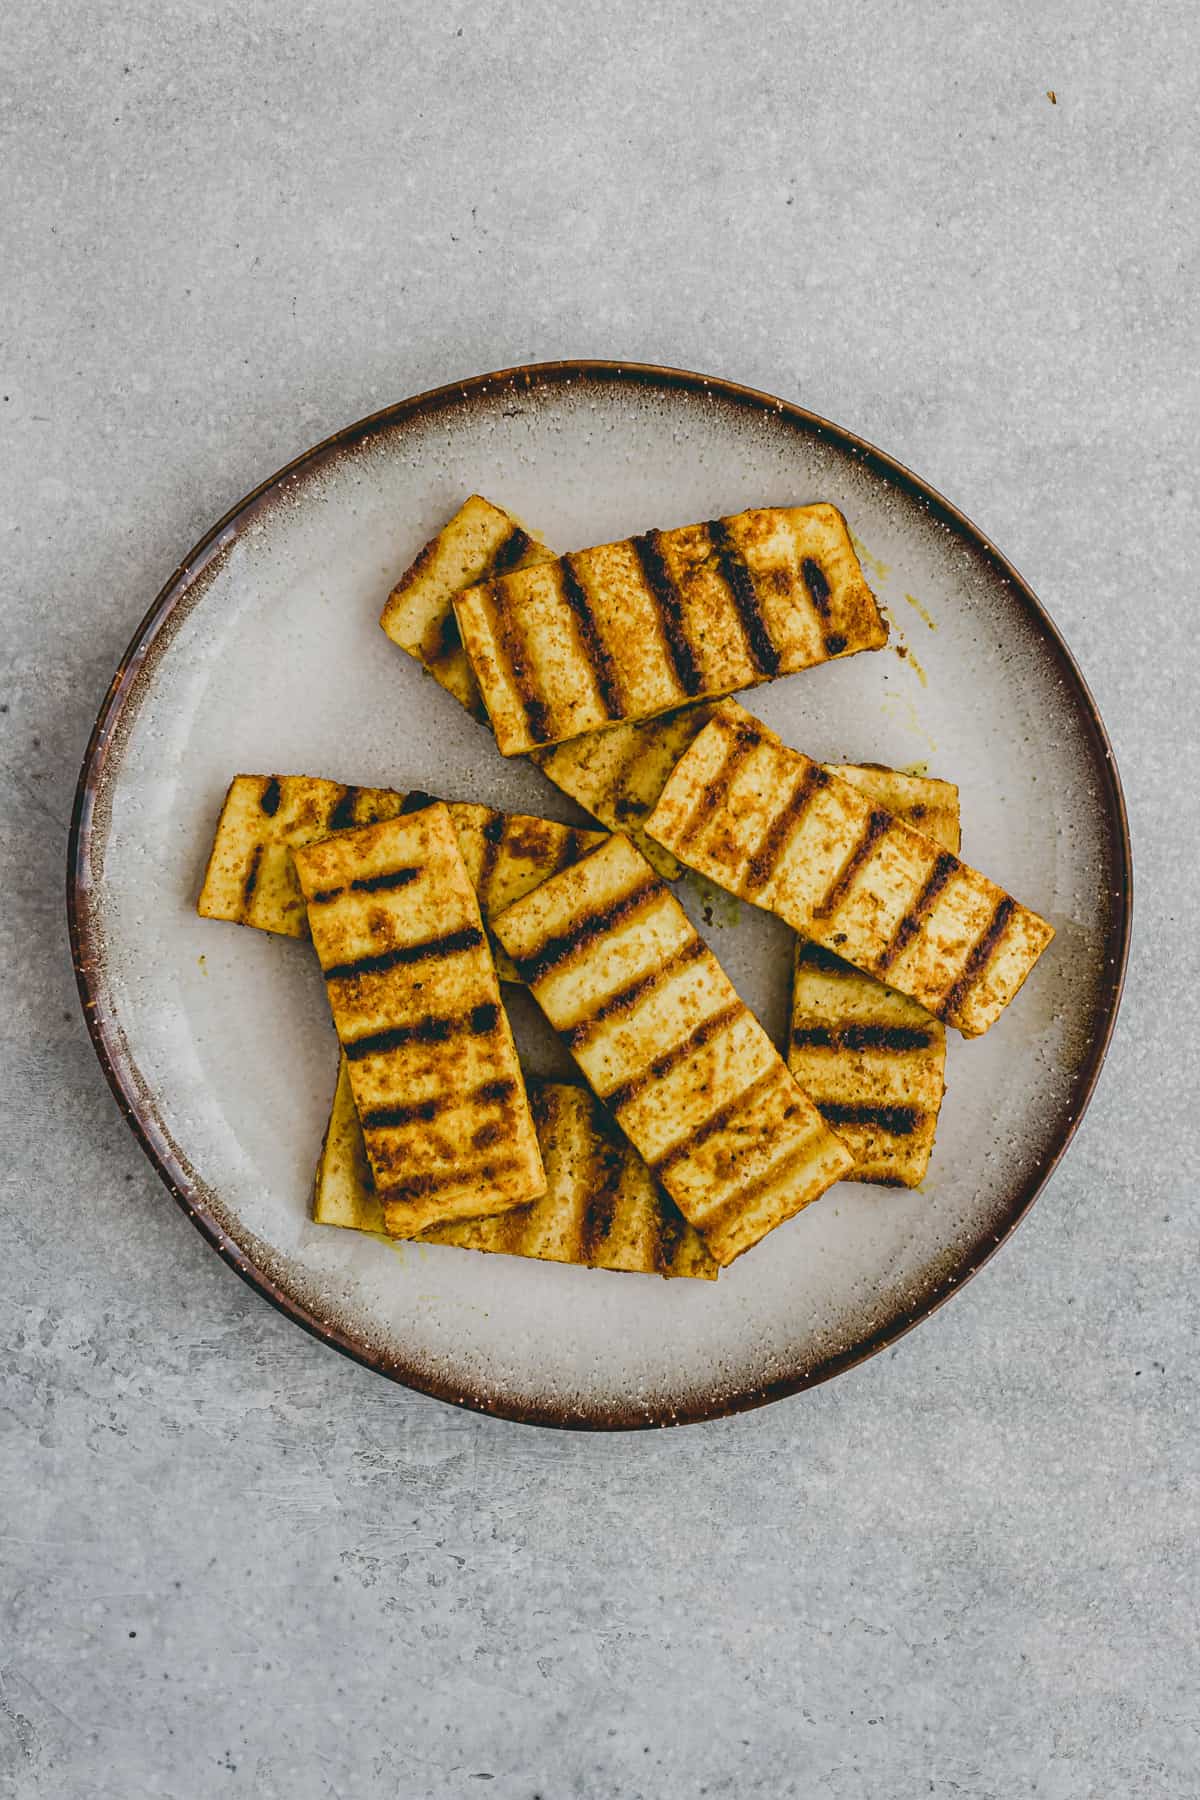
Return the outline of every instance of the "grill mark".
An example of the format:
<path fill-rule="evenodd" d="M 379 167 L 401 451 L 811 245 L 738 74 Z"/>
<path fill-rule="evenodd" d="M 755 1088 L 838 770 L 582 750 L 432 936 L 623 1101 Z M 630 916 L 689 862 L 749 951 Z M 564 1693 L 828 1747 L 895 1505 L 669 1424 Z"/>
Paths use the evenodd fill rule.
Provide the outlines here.
<path fill-rule="evenodd" d="M 840 655 L 846 650 L 848 639 L 841 633 L 830 633 L 824 637 L 823 642 L 826 653 L 831 657 L 836 657 Z"/>
<path fill-rule="evenodd" d="M 484 1083 L 471 1094 L 470 1099 L 481 1104 L 498 1104 L 512 1097 L 517 1092 L 517 1082 L 510 1077 Z"/>
<path fill-rule="evenodd" d="M 473 1148 L 480 1149 L 489 1148 L 504 1136 L 504 1126 L 498 1121 L 492 1121 L 473 1132 L 470 1140 Z"/>
<path fill-rule="evenodd" d="M 960 867 L 959 859 L 950 853 L 942 852 L 937 857 L 931 870 L 913 904 L 899 922 L 893 935 L 876 960 L 875 972 L 879 974 L 886 972 L 902 953 L 919 930 L 922 922 L 953 875 Z"/>
<path fill-rule="evenodd" d="M 740 1018 L 746 1009 L 739 999 L 699 1023 L 686 1037 L 658 1056 L 639 1074 L 630 1078 L 602 1098 L 610 1111 L 616 1114 L 655 1081 L 664 1077 Z"/>
<path fill-rule="evenodd" d="M 509 1098 L 516 1091 L 516 1082 L 510 1078 L 486 1083 L 464 1096 L 453 1093 L 435 1096 L 415 1103 L 370 1109 L 363 1113 L 361 1121 L 364 1129 L 394 1129 L 412 1122 L 432 1122 L 439 1112 L 459 1105 L 494 1104 Z M 464 1179 L 460 1174 L 455 1179 Z"/>
<path fill-rule="evenodd" d="M 606 906 L 577 918 L 568 931 L 546 939 L 539 950 L 526 958 L 514 958 L 523 981 L 532 987 L 552 970 L 587 946 L 614 926 L 632 916 L 660 894 L 663 884 L 656 876 L 642 882 L 628 893 Z"/>
<path fill-rule="evenodd" d="M 399 811 L 399 816 L 406 816 L 438 803 L 434 797 L 422 790 L 413 790 L 404 796 Z"/>
<path fill-rule="evenodd" d="M 349 1061 L 358 1061 L 373 1055 L 386 1053 L 410 1044 L 443 1044 L 458 1035 L 485 1035 L 495 1029 L 499 1018 L 499 1007 L 494 1003 L 486 1003 L 472 1009 L 469 1014 L 456 1016 L 429 1016 L 415 1023 L 388 1028 L 353 1040 L 342 1046 Z"/>
<path fill-rule="evenodd" d="M 762 609 L 752 573 L 732 538 L 726 520 L 716 519 L 708 522 L 707 527 L 710 542 L 717 556 L 719 571 L 733 597 L 753 665 L 760 674 L 770 676 L 778 674 L 781 656 L 773 641 Z"/>
<path fill-rule="evenodd" d="M 697 800 L 678 832 L 677 842 L 681 850 L 701 831 L 709 815 L 718 811 L 724 803 L 737 771 L 750 754 L 763 740 L 762 735 L 751 726 L 736 726 L 728 736 L 725 756 L 705 790 Z"/>
<path fill-rule="evenodd" d="M 443 663 L 462 649 L 461 634 L 453 607 L 449 606 L 442 620 L 435 625 L 429 639 L 421 647 L 422 658 L 427 664 L 436 665 Z"/>
<path fill-rule="evenodd" d="M 1017 903 L 1010 896 L 1004 894 L 997 903 L 988 926 L 976 942 L 960 974 L 935 1008 L 938 1017 L 947 1020 L 958 1011 L 968 992 L 981 976 L 1007 926 Z"/>
<path fill-rule="evenodd" d="M 837 1027 L 820 1025 L 796 1027 L 791 1034 L 792 1049 L 825 1048 L 838 1050 L 857 1051 L 876 1049 L 900 1053 L 927 1048 L 932 1041 L 929 1031 L 919 1028 L 863 1023 L 855 1023 Z"/>
<path fill-rule="evenodd" d="M 241 915 L 244 919 L 248 914 L 257 885 L 264 848 L 261 842 L 254 846 L 244 880 L 241 901 Z"/>
<path fill-rule="evenodd" d="M 588 1172 L 588 1179 L 599 1176 L 599 1185 L 590 1192 L 580 1223 L 580 1250 L 584 1261 L 592 1262 L 612 1231 L 615 1220 L 618 1193 L 623 1161 L 621 1151 L 614 1143 L 600 1141 Z"/>
<path fill-rule="evenodd" d="M 356 822 L 355 812 L 360 790 L 357 786 L 346 786 L 330 813 L 328 822 L 330 831 L 335 832 L 353 827 Z"/>
<path fill-rule="evenodd" d="M 532 547 L 533 539 L 519 526 L 514 526 L 507 538 L 499 545 L 492 562 L 491 571 L 493 576 L 502 574 L 512 571 Z"/>
<path fill-rule="evenodd" d="M 409 965 L 440 956 L 453 954 L 478 947 L 485 942 L 481 929 L 471 926 L 413 944 L 398 946 L 390 950 L 329 967 L 323 971 L 325 982 L 354 978 L 363 975 L 385 973 L 396 967 Z"/>
<path fill-rule="evenodd" d="M 374 893 L 402 888 L 418 878 L 423 871 L 418 866 L 406 866 L 395 870 L 383 872 L 374 876 L 357 878 L 349 883 L 315 891 L 309 900 L 309 904 L 325 904 L 349 892 Z"/>
<path fill-rule="evenodd" d="M 835 1129 L 840 1125 L 875 1126 L 893 1136 L 907 1136 L 913 1133 L 924 1117 L 921 1109 L 911 1106 L 817 1102 L 818 1109 L 826 1123 Z"/>
<path fill-rule="evenodd" d="M 856 844 L 821 901 L 813 910 L 813 918 L 829 919 L 840 905 L 855 877 L 871 855 L 877 843 L 891 827 L 893 817 L 885 811 L 872 810 Z"/>
<path fill-rule="evenodd" d="M 661 548 L 661 532 L 652 530 L 629 541 L 640 567 L 645 585 L 654 602 L 664 647 L 677 684 L 687 697 L 695 697 L 703 691 L 703 676 L 687 631 L 681 591 L 671 573 Z"/>
<path fill-rule="evenodd" d="M 799 941 L 797 951 L 797 965 L 803 967 L 831 975 L 846 975 L 853 972 L 848 964 L 835 953 L 808 939 Z"/>
<path fill-rule="evenodd" d="M 830 603 L 831 591 L 829 583 L 819 563 L 814 558 L 804 558 L 801 565 L 801 572 L 813 607 L 823 621 L 828 621 L 830 614 Z"/>
<path fill-rule="evenodd" d="M 494 1184 L 504 1175 L 525 1167 L 516 1157 L 498 1161 L 490 1161 L 476 1168 L 439 1171 L 412 1175 L 400 1182 L 390 1183 L 378 1190 L 384 1203 L 428 1196 L 444 1189 L 467 1186 L 474 1181 L 486 1181 Z"/>
<path fill-rule="evenodd" d="M 796 1170 L 811 1163 L 817 1142 L 816 1134 L 808 1133 L 796 1146 L 759 1174 L 732 1191 L 726 1199 L 704 1217 L 704 1230 L 708 1232 L 727 1223 L 730 1218 L 743 1212 L 764 1194 L 784 1181 Z"/>
<path fill-rule="evenodd" d="M 562 1033 L 568 1049 L 576 1051 L 602 1023 L 619 1014 L 631 1012 L 653 990 L 663 985 L 682 969 L 705 955 L 707 946 L 697 934 L 651 972 L 633 979 L 602 1002 L 588 1015 L 579 1019 Z"/>
<path fill-rule="evenodd" d="M 749 860 L 746 881 L 749 892 L 759 891 L 770 880 L 790 838 L 798 828 L 817 792 L 828 784 L 829 777 L 820 765 L 810 762 L 788 802 L 775 816 Z"/>
<path fill-rule="evenodd" d="M 557 851 L 552 874 L 559 874 L 566 868 L 571 866 L 593 847 L 588 841 L 589 834 L 585 829 L 571 828 L 562 838 Z"/>
<path fill-rule="evenodd" d="M 779 1077 L 780 1071 L 779 1065 L 772 1063 L 759 1077 L 722 1105 L 691 1131 L 647 1164 L 658 1174 L 663 1174 L 700 1148 L 713 1136 L 725 1129 L 734 1113 L 753 1099 Z"/>
<path fill-rule="evenodd" d="M 282 796 L 280 779 L 272 776 L 268 781 L 262 792 L 260 799 L 260 806 L 263 813 L 269 817 L 274 817 L 278 811 Z"/>
<path fill-rule="evenodd" d="M 479 875 L 476 885 L 479 902 L 482 910 L 486 915 L 489 911 L 489 888 L 499 856 L 507 822 L 503 813 L 495 812 L 482 827 L 483 852 Z"/>
<path fill-rule="evenodd" d="M 529 651 L 510 613 L 497 583 L 491 582 L 482 586 L 491 615 L 495 640 L 505 662 L 524 722 L 527 734 L 539 743 L 553 737 L 552 717 L 533 666 L 529 659 Z"/>
<path fill-rule="evenodd" d="M 609 719 L 621 718 L 625 710 L 613 658 L 604 640 L 573 558 L 569 553 L 561 558 L 558 565 L 560 590 L 573 615 L 580 645 L 588 662 L 597 691 Z"/>

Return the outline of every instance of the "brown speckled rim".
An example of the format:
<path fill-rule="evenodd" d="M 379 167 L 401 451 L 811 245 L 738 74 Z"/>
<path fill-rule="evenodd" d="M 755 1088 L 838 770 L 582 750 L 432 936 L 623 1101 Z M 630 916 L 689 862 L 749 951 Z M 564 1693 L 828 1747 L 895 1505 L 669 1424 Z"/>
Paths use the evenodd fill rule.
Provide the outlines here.
<path fill-rule="evenodd" d="M 284 467 L 234 506 L 193 549 L 165 585 L 141 622 L 116 672 L 91 735 L 77 787 L 68 848 L 67 899 L 72 955 L 84 1013 L 99 1060 L 123 1114 L 167 1188 L 212 1247 L 249 1285 L 313 1335 L 380 1374 L 449 1403 L 518 1422 L 588 1430 L 635 1429 L 701 1421 L 749 1410 L 822 1383 L 887 1348 L 939 1307 L 988 1261 L 1022 1219 L 1064 1155 L 1091 1098 L 1112 1037 L 1125 977 L 1131 930 L 1132 868 L 1127 812 L 1112 747 L 1091 693 L 1068 647 L 1032 590 L 1009 561 L 964 514 L 899 462 L 829 421 L 773 396 L 718 378 L 652 365 L 586 361 L 526 365 L 462 381 L 410 398 L 339 431 Z M 986 563 L 1024 607 L 1062 674 L 1068 697 L 1080 718 L 1097 773 L 1113 881 L 1110 916 L 1094 1037 L 1069 1094 L 1056 1147 L 1031 1179 L 1010 1199 L 1006 1213 L 919 1302 L 865 1338 L 819 1364 L 735 1393 L 718 1392 L 675 1408 L 668 1399 L 578 1416 L 556 1405 L 516 1403 L 438 1381 L 413 1365 L 363 1344 L 309 1309 L 260 1267 L 208 1210 L 201 1185 L 167 1139 L 127 1071 L 118 1027 L 100 1014 L 100 944 L 90 905 L 95 808 L 124 711 L 163 628 L 194 582 L 289 478 L 324 465 L 351 448 L 406 421 L 505 396 L 591 383 L 707 396 L 766 415 L 851 456 L 860 467 L 910 494 Z"/>

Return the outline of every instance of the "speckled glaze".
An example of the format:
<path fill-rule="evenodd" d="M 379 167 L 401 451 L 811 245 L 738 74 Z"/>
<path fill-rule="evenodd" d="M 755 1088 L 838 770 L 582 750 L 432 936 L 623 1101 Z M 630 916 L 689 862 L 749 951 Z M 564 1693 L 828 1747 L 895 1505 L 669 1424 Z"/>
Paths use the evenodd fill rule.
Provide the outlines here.
<path fill-rule="evenodd" d="M 1029 588 L 975 527 L 907 471 L 844 432 L 784 402 L 696 375 L 624 365 L 557 364 L 505 372 L 415 398 L 348 429 L 293 463 L 237 506 L 184 561 L 141 625 L 106 698 L 80 778 L 70 845 L 69 908 L 79 986 L 98 1053 L 120 1104 L 169 1188 L 216 1249 L 263 1294 L 313 1332 L 379 1371 L 456 1403 L 542 1424 L 616 1429 L 699 1419 L 755 1405 L 827 1378 L 890 1342 L 962 1285 L 1019 1221 L 1067 1144 L 1093 1088 L 1115 1018 L 1128 944 L 1130 871 L 1124 807 L 1108 741 L 1079 672 Z M 843 1184 L 710 1284 L 667 1283 L 370 1240 L 312 1225 L 307 1198 L 336 1072 L 336 1043 L 309 947 L 198 919 L 193 905 L 221 796 L 233 772 L 303 772 L 580 819 L 531 765 L 499 757 L 488 735 L 378 631 L 378 611 L 394 577 L 470 489 L 485 492 L 564 548 L 765 504 L 830 499 L 844 510 L 893 627 L 891 647 L 771 684 L 749 702 L 785 739 L 819 758 L 922 766 L 961 785 L 965 856 L 1053 921 L 1057 941 L 1009 1013 L 981 1043 L 951 1042 L 946 1104 L 928 1180 L 913 1194 Z M 680 895 L 748 1001 L 781 1040 L 787 1009 L 790 945 L 782 926 L 687 877 Z M 530 1072 L 559 1074 L 565 1059 L 525 995 L 509 1005 Z"/>

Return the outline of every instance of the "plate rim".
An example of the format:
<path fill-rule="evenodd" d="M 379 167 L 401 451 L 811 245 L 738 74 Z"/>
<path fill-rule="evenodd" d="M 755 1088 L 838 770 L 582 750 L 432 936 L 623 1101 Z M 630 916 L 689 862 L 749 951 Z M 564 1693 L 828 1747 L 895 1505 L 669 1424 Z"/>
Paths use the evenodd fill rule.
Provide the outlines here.
<path fill-rule="evenodd" d="M 129 640 L 103 700 L 84 753 L 73 804 L 67 850 L 67 916 L 73 968 L 90 1039 L 119 1109 L 161 1181 L 211 1247 L 254 1291 L 320 1341 L 401 1385 L 476 1413 L 543 1427 L 592 1431 L 648 1429 L 733 1416 L 820 1385 L 890 1347 L 936 1311 L 986 1265 L 1022 1222 L 1063 1158 L 1091 1101 L 1112 1040 L 1126 979 L 1132 924 L 1133 874 L 1128 811 L 1113 747 L 1092 692 L 1061 632 L 1025 578 L 971 518 L 907 466 L 866 440 L 796 403 L 722 377 L 642 362 L 585 359 L 527 363 L 441 385 L 382 408 L 331 434 L 284 465 L 239 500 L 204 534 L 165 582 Z M 993 566 L 1026 609 L 1073 692 L 1104 780 L 1101 803 L 1115 854 L 1113 905 L 1100 992 L 1100 1026 L 1071 1086 L 1066 1127 L 1054 1148 L 1017 1193 L 999 1227 L 965 1253 L 923 1298 L 868 1336 L 806 1370 L 684 1404 L 619 1405 L 581 1416 L 561 1404 L 509 1401 L 481 1389 L 466 1392 L 400 1357 L 374 1349 L 313 1311 L 252 1260 L 208 1209 L 191 1176 L 120 1066 L 119 1021 L 100 1017 L 101 963 L 89 899 L 95 807 L 122 717 L 138 678 L 168 620 L 207 566 L 292 475 L 323 464 L 401 422 L 468 404 L 495 391 L 583 385 L 590 381 L 660 387 L 719 397 L 752 411 L 773 413 L 794 429 L 832 444 L 912 495 Z"/>

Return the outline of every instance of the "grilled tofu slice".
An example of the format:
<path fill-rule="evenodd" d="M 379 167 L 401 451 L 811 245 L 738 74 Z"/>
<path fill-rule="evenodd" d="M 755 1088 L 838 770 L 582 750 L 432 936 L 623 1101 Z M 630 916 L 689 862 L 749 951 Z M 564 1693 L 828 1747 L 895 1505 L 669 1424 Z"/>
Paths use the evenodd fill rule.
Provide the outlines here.
<path fill-rule="evenodd" d="M 796 938 L 788 1060 L 793 1075 L 855 1156 L 855 1180 L 918 1187 L 927 1169 L 944 1091 L 945 1027 L 916 1002 L 808 940 Z M 954 784 L 867 765 L 825 765 L 896 816 L 917 825 L 954 854 L 960 849 L 958 793 Z"/>
<path fill-rule="evenodd" d="M 553 553 L 530 536 L 512 515 L 478 495 L 472 495 L 435 537 L 426 544 L 390 594 L 379 622 L 388 637 L 423 665 L 437 681 L 476 717 L 486 722 L 487 715 L 470 664 L 461 644 L 452 604 L 454 595 L 466 587 L 552 557 Z"/>
<path fill-rule="evenodd" d="M 713 1280 L 719 1269 L 700 1237 L 655 1182 L 639 1156 L 605 1116 L 586 1088 L 563 1084 L 530 1083 L 529 1097 L 548 1183 L 543 1197 L 498 1215 L 438 1225 L 420 1233 L 420 1241 L 604 1269 Z M 312 1211 L 316 1222 L 381 1233 L 386 1229 L 350 1087 L 349 1066 L 342 1056 L 329 1126 L 317 1170 Z"/>
<path fill-rule="evenodd" d="M 231 783 L 222 808 L 197 907 L 200 916 L 239 923 L 289 936 L 307 937 L 308 927 L 304 901 L 295 873 L 291 852 L 297 847 L 340 831 L 398 816 L 406 797 L 394 790 L 354 787 L 314 777 L 237 775 Z"/>
<path fill-rule="evenodd" d="M 852 1166 L 852 1157 L 793 1079 L 766 1033 L 744 1004 L 664 882 L 624 836 L 614 838 L 495 917 L 493 929 L 594 1090 L 686 1218 L 699 1230 L 718 1263 L 726 1264 L 812 1200 Z"/>
<path fill-rule="evenodd" d="M 800 934 L 883 980 L 968 1036 L 981 1035 L 1011 1000 L 1054 934 L 1050 925 L 929 836 L 893 816 L 848 782 L 783 743 L 746 714 L 741 720 L 723 712 L 711 720 L 673 770 L 646 830 L 688 865 L 740 896 L 778 914 Z"/>
<path fill-rule="evenodd" d="M 612 831 L 624 832 L 658 872 L 671 881 L 681 874 L 681 864 L 671 853 L 648 837 L 642 826 L 655 805 L 671 769 L 711 717 L 714 705 L 705 701 L 647 721 L 618 725 L 573 739 L 532 755 L 545 774 L 563 791 Z"/>
<path fill-rule="evenodd" d="M 199 914 L 299 938 L 309 936 L 308 919 L 292 856 L 293 850 L 342 830 L 394 817 L 429 803 L 429 796 L 381 789 L 347 788 L 335 782 L 300 776 L 241 776 L 232 781 L 220 818 L 198 906 Z M 604 833 L 582 830 L 533 816 L 505 813 L 471 803 L 451 803 L 449 808 L 464 859 L 485 919 L 600 843 Z M 517 980 L 511 965 L 501 954 L 501 979 Z"/>
<path fill-rule="evenodd" d="M 624 721 L 643 719 L 886 642 L 887 629 L 852 548 L 845 522 L 834 506 L 763 509 L 581 551 L 485 582 L 458 595 L 454 604 L 459 630 L 503 755 L 519 754 Z"/>
<path fill-rule="evenodd" d="M 332 836 L 293 853 L 336 1028 L 350 1066 L 350 1080 L 388 1230 L 398 1234 L 448 1220 L 503 1211 L 545 1192 L 545 1178 L 517 1056 L 476 898 L 448 808 L 435 803 L 409 815 Z"/>

